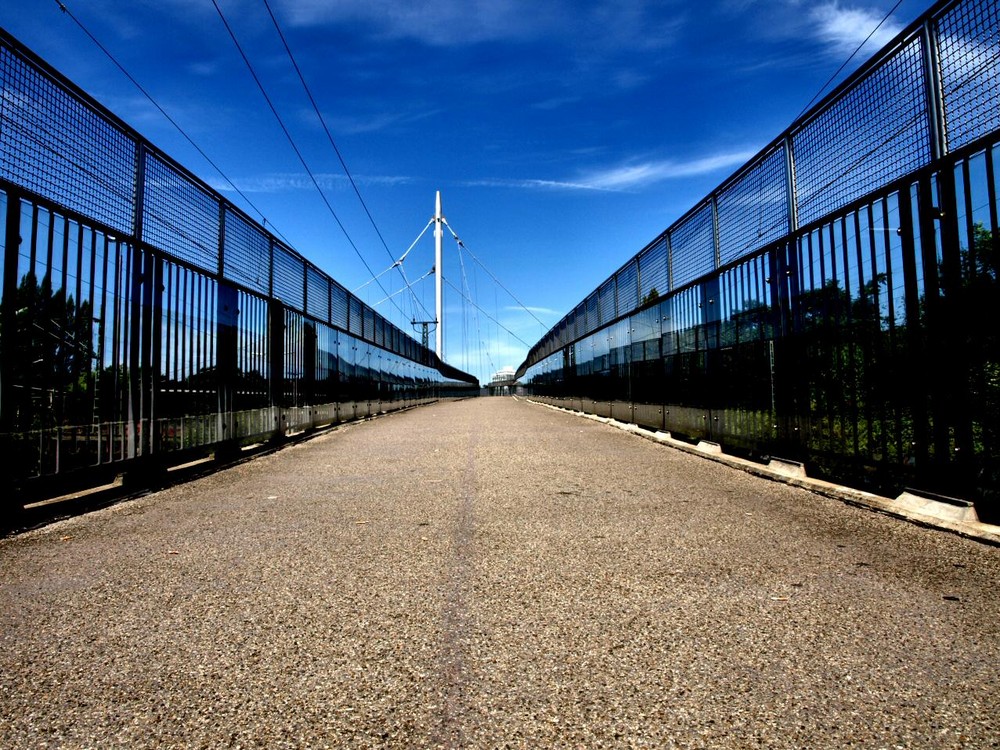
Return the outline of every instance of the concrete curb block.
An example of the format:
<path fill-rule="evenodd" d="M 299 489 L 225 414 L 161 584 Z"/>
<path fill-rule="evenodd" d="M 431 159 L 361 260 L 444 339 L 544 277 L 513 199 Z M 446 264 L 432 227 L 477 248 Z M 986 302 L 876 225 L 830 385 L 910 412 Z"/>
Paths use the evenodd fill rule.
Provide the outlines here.
<path fill-rule="evenodd" d="M 701 440 L 695 445 L 695 449 L 700 452 L 712 455 L 718 455 L 723 453 L 722 447 L 719 443 Z"/>
<path fill-rule="evenodd" d="M 904 491 L 895 501 L 900 508 L 904 508 L 912 512 L 945 520 L 967 523 L 979 523 L 978 515 L 973 504 L 966 502 L 949 502 L 931 497 L 926 497 L 912 491 Z"/>
<path fill-rule="evenodd" d="M 807 473 L 805 467 L 801 462 L 772 457 L 767 464 L 767 468 L 783 476 L 799 478 L 807 478 Z"/>
<path fill-rule="evenodd" d="M 717 443 L 702 441 L 694 445 L 672 438 L 669 432 L 648 430 L 633 424 L 628 425 L 601 417 L 531 400 L 525 399 L 527 403 L 602 422 L 649 440 L 768 479 L 800 488 L 859 507 L 882 513 L 923 526 L 943 530 L 994 546 L 1000 546 L 1000 526 L 979 522 L 974 507 L 957 506 L 905 492 L 894 499 L 808 477 L 802 463 L 777 458 L 773 458 L 765 465 L 725 454 Z"/>

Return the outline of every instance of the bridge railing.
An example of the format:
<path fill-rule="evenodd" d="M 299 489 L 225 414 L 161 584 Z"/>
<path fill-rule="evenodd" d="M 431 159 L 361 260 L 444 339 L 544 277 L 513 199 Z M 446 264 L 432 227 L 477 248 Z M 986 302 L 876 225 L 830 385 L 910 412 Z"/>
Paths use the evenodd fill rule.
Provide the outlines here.
<path fill-rule="evenodd" d="M 0 448 L 15 459 L 14 481 L 18 485 L 75 470 L 243 443 L 424 402 L 455 393 L 479 393 L 475 378 L 452 368 L 143 137 L 0 28 L 0 240 L 2 247 L 0 330 Z"/>
<path fill-rule="evenodd" d="M 994 330 L 1000 263 L 996 159 L 1000 140 L 1000 8 L 989 0 L 940 1 L 846 81 L 600 285 L 534 346 L 517 373 L 523 388 L 535 395 L 577 401 L 582 408 L 728 444 L 734 449 L 757 455 L 783 455 L 807 462 L 827 477 L 880 487 L 910 483 L 991 502 L 1000 486 L 1000 347 Z"/>

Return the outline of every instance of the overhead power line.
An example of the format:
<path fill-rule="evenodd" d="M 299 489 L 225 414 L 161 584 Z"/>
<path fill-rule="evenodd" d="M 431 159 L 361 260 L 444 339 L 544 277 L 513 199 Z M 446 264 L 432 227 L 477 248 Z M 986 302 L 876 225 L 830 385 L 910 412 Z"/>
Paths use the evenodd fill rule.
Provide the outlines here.
<path fill-rule="evenodd" d="M 270 6 L 268 0 L 264 0 L 264 4 L 295 72 L 324 132 L 372 226 L 382 245 L 391 259 L 393 255 L 366 203 L 357 184 L 332 136 L 331 132 L 311 91 L 275 15 Z M 402 266 L 398 263 L 394 263 L 390 268 L 397 268 L 412 296 L 414 303 L 419 303 Z"/>
<path fill-rule="evenodd" d="M 95 45 L 144 96 L 201 156 L 246 203 L 250 207 L 258 214 L 265 225 L 269 223 L 266 216 L 205 152 L 180 125 L 166 111 L 156 100 L 123 65 L 66 6 L 61 0 L 54 0 L 60 10 L 72 20 Z M 272 231 L 284 242 L 291 247 L 291 243 L 271 223 Z"/>
<path fill-rule="evenodd" d="M 876 26 L 872 30 L 830 78 L 828 79 L 795 119 L 796 120 L 802 117 L 819 98 L 826 89 L 839 75 L 849 63 L 882 26 L 895 12 L 901 4 L 903 0 L 897 0 L 896 3 Z"/>
<path fill-rule="evenodd" d="M 265 6 L 283 46 L 316 115 L 339 161 L 371 223 L 383 246 L 392 255 L 372 215 L 369 210 L 351 173 L 336 144 L 314 97 L 295 58 L 283 32 L 267 0 L 263 0 Z"/>
<path fill-rule="evenodd" d="M 244 62 L 257 86 L 285 136 L 328 210 L 357 256 L 371 276 L 375 275 L 326 196 L 313 172 L 309 166 L 267 92 L 248 57 L 216 0 L 211 0 L 226 30 Z M 386 296 L 390 295 L 378 280 L 377 285 Z M 404 311 L 392 300 L 400 314 L 405 316 Z"/>

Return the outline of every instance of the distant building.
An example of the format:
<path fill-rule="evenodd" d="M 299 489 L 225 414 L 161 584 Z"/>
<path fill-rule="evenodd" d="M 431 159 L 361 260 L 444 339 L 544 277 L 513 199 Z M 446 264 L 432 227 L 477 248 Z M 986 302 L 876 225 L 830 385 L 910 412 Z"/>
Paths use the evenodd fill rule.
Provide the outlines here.
<path fill-rule="evenodd" d="M 489 395 L 512 395 L 516 372 L 513 367 L 503 367 L 492 375 L 487 386 Z"/>

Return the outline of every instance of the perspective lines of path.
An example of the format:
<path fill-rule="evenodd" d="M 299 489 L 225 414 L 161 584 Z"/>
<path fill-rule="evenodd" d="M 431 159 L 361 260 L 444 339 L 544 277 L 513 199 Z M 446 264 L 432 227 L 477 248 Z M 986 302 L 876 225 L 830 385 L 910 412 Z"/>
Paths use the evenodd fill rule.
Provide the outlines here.
<path fill-rule="evenodd" d="M 7 748 L 545 748 L 549 747 L 766 748 L 996 748 L 1000 734 L 1000 592 L 1000 549 L 853 507 L 726 467 L 595 422 L 513 399 L 484 399 L 438 404 L 343 427 L 237 467 L 99 511 L 0 541 L 0 747 Z"/>

